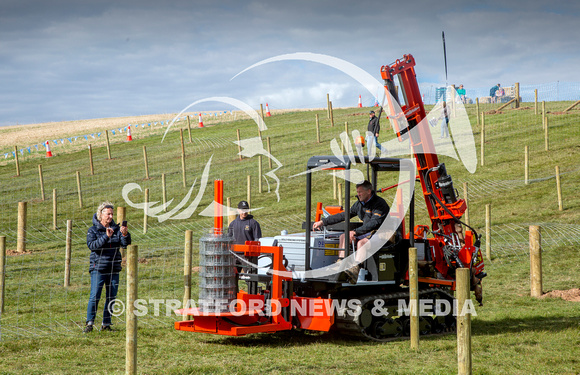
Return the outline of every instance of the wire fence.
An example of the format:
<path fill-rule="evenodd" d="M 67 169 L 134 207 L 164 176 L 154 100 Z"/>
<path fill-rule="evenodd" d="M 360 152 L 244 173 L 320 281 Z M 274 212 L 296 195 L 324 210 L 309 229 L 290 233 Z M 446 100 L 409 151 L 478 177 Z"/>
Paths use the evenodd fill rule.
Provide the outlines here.
<path fill-rule="evenodd" d="M 90 287 L 89 268 L 89 252 L 86 245 L 86 234 L 96 207 L 106 199 L 118 206 L 128 205 L 119 191 L 130 182 L 139 186 L 126 195 L 134 203 L 143 203 L 143 191 L 149 188 L 149 202 L 163 202 L 163 179 L 167 198 L 175 198 L 168 210 L 174 209 L 193 186 L 191 198 L 181 208 L 187 207 L 201 189 L 203 169 L 212 158 L 209 181 L 219 178 L 227 180 L 225 194 L 235 202 L 247 197 L 247 176 L 252 175 L 255 190 L 258 177 L 264 183 L 264 194 L 254 194 L 255 206 L 271 208 L 276 200 L 274 181 L 257 175 L 257 158 L 253 157 L 239 160 L 235 129 L 229 128 L 230 137 L 221 134 L 196 132 L 190 143 L 186 130 L 184 143 L 186 171 L 184 184 L 180 135 L 177 126 L 163 141 L 142 144 L 122 142 L 125 134 L 112 143 L 110 161 L 103 143 L 93 149 L 94 175 L 89 169 L 89 152 L 85 145 L 77 149 L 62 143 L 58 163 L 43 160 L 44 152 L 35 155 L 23 153 L 21 177 L 15 178 L 15 160 L 7 157 L 0 166 L 0 212 L 0 235 L 6 237 L 9 254 L 6 267 L 6 311 L 0 317 L 0 340 L 60 334 L 78 335 L 84 324 Z M 146 300 L 149 308 L 155 307 L 151 300 L 168 299 L 181 301 L 183 297 L 183 247 L 185 230 L 194 231 L 194 255 L 200 237 L 212 227 L 213 219 L 198 214 L 213 203 L 211 197 L 201 196 L 193 217 L 185 220 L 161 220 L 149 216 L 145 230 L 143 210 L 128 207 L 127 215 L 134 244 L 139 246 L 140 269 L 139 298 Z M 557 129 L 572 129 L 572 143 L 577 137 L 578 110 L 561 115 L 563 104 L 547 103 L 545 113 L 540 107 L 537 112 L 527 103 L 524 110 L 501 113 L 497 110 L 500 104 L 482 103 L 477 110 L 474 104 L 466 106 L 476 138 L 482 128 L 480 114 L 487 114 L 485 134 L 490 144 L 500 144 L 505 137 L 520 137 L 529 144 L 532 153 L 544 147 L 541 135 L 545 117 L 560 116 Z M 492 224 L 492 254 L 501 262 L 528 256 L 528 224 Z M 491 191 L 498 192 L 522 188 L 525 184 L 522 171 L 502 171 L 501 179 L 469 177 L 455 180 L 457 185 L 468 181 L 470 204 L 483 203 Z M 580 225 L 541 222 L 533 224 L 543 227 L 543 251 L 551 251 L 557 246 L 580 243 Z M 274 155 L 291 146 L 277 139 L 296 139 L 299 149 L 327 150 L 327 144 L 317 148 L 303 140 L 306 124 L 312 128 L 313 120 L 297 120 L 290 126 L 279 127 L 280 134 L 273 138 Z M 282 215 L 266 215 L 260 220 L 266 236 L 277 235 L 282 228 L 291 233 L 300 231 L 304 213 L 299 209 Z M 304 170 L 304 160 L 295 157 L 295 151 L 286 151 L 290 156 L 282 160 L 285 171 L 279 174 L 290 182 L 281 189 L 281 194 L 301 187 L 300 183 L 289 177 Z M 26 254 L 15 254 L 18 222 L 16 208 L 23 201 L 28 202 L 28 217 L 26 229 Z M 67 219 L 73 221 L 71 286 L 66 289 L 63 285 Z M 147 314 L 139 320 L 141 325 L 166 327 L 179 318 L 162 304 L 159 313 Z M 351 130 L 367 126 L 363 109 L 357 109 L 336 117 L 335 135 L 342 131 L 344 122 L 349 122 Z M 552 164 L 531 162 L 529 182 L 533 183 L 555 178 Z M 144 140 L 151 135 L 160 136 L 166 129 L 159 126 L 155 131 L 148 126 L 134 134 L 136 140 Z M 258 135 L 253 124 L 242 128 L 243 139 Z M 577 182 L 580 169 L 570 168 L 561 172 Z M 53 191 L 57 202 L 56 223 L 58 228 L 53 228 Z M 142 146 L 146 146 L 149 179 L 146 174 Z M 515 160 L 523 160 L 523 146 L 521 152 L 509 151 Z M 119 296 L 123 296 L 125 279 L 121 272 Z M 42 185 L 36 163 L 42 161 Z M 113 323 L 122 323 L 125 316 L 121 314 Z M 520 87 L 520 93 L 524 98 L 528 89 Z M 81 196 L 79 196 L 77 175 L 80 176 Z M 304 207 L 301 202 L 292 202 L 295 207 Z M 263 159 L 264 171 L 271 170 Z M 424 205 L 417 204 L 420 210 L 425 210 Z M 522 126 L 510 126 L 514 121 Z M 383 132 L 382 139 L 390 137 Z"/>
<path fill-rule="evenodd" d="M 519 89 L 522 102 L 534 102 L 536 99 L 536 89 L 537 91 L 537 101 L 542 102 L 575 101 L 580 100 L 580 82 L 562 82 L 558 81 L 546 83 L 525 85 L 520 85 Z M 445 85 L 420 85 L 420 91 L 423 96 L 423 100 L 425 104 L 435 104 L 440 98 L 445 89 Z M 493 85 L 488 88 L 481 87 L 473 88 L 465 87 L 467 103 L 475 103 L 475 99 L 479 98 L 480 102 L 487 102 L 490 97 L 490 90 Z M 511 84 L 502 85 L 505 91 L 505 97 L 513 97 L 513 93 L 515 89 L 515 85 Z"/>

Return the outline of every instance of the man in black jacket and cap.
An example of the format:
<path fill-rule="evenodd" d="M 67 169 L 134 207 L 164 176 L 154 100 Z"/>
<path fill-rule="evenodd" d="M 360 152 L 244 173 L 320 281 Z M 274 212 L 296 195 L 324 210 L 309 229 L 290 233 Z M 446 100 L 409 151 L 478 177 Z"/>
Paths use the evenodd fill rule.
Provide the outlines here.
<path fill-rule="evenodd" d="M 355 229 L 350 231 L 349 236 L 351 243 L 355 244 L 358 240 L 357 250 L 367 243 L 372 235 L 377 231 L 389 213 L 390 208 L 384 199 L 375 194 L 369 181 L 366 180 L 356 186 L 358 201 L 353 204 L 348 215 L 348 219 L 357 216 L 363 221 L 363 225 Z M 322 219 L 313 224 L 313 229 L 318 229 L 322 226 L 335 224 L 346 220 L 345 211 Z M 360 264 L 356 265 L 345 271 L 351 283 L 356 284 L 360 268 Z M 339 248 L 344 248 L 346 242 L 343 234 L 340 238 Z M 363 260 L 355 256 L 355 258 L 359 263 Z"/>
<path fill-rule="evenodd" d="M 250 208 L 247 201 L 240 201 L 238 205 L 238 215 L 235 220 L 230 223 L 228 230 L 228 235 L 234 237 L 234 244 L 245 244 L 246 241 L 258 241 L 262 236 L 260 225 L 249 213 Z"/>

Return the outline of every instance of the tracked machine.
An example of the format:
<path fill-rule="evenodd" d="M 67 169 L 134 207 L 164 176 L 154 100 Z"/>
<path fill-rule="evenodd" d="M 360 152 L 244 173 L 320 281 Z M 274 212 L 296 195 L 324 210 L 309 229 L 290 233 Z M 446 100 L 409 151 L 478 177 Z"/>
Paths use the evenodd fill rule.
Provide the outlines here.
<path fill-rule="evenodd" d="M 478 233 L 460 220 L 467 207 L 464 199 L 459 199 L 444 165 L 439 162 L 428 126 L 418 126 L 427 118 L 414 72 L 415 60 L 410 54 L 380 69 L 388 99 L 385 111 L 399 140 L 409 142 L 415 160 L 357 155 L 311 157 L 306 164 L 306 215 L 304 225 L 305 232 L 281 235 L 234 246 L 230 238 L 217 234 L 200 239 L 200 296 L 197 305 L 176 311 L 187 318 L 174 324 L 177 330 L 233 336 L 297 329 L 327 332 L 332 331 L 379 341 L 386 341 L 409 335 L 408 250 L 412 247 L 417 249 L 419 269 L 419 299 L 424 310 L 419 319 L 421 335 L 430 335 L 455 330 L 455 318 L 453 311 L 456 268 L 470 268 L 471 284 L 477 300 L 481 302 L 481 280 L 485 275 Z M 375 235 L 372 248 L 361 265 L 362 269 L 356 284 L 348 283 L 344 272 L 349 262 L 337 262 L 343 253 L 347 257 L 353 253 L 348 235 L 344 249 L 339 247 L 339 236 L 352 230 L 358 223 L 347 221 L 316 231 L 312 229 L 314 210 L 316 222 L 321 216 L 338 212 L 351 206 L 349 172 L 355 164 L 366 164 L 368 178 L 377 194 L 396 188 L 397 192 L 388 217 Z M 323 206 L 319 202 L 313 211 L 312 202 L 313 172 L 335 169 L 345 175 L 342 207 Z M 415 180 L 419 180 L 431 225 L 414 225 L 414 187 Z M 383 173 L 399 173 L 399 183 L 385 188 L 379 187 Z M 237 287 L 243 281 L 246 285 L 245 291 Z M 400 100 L 395 85 L 395 78 L 399 84 Z M 405 216 L 409 225 L 405 229 Z"/>

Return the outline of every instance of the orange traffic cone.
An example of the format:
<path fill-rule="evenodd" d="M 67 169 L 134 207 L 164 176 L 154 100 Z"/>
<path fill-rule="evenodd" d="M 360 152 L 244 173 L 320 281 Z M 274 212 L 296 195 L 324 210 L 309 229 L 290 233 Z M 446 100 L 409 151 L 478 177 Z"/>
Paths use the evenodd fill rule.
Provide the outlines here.
<path fill-rule="evenodd" d="M 266 103 L 266 107 L 267 111 L 266 116 L 268 117 L 272 116 L 271 115 L 269 108 L 268 103 Z"/>
<path fill-rule="evenodd" d="M 199 122 L 198 127 L 202 128 L 204 127 L 202 119 L 201 113 L 199 113 Z"/>
<path fill-rule="evenodd" d="M 53 156 L 51 151 L 49 141 L 47 141 L 45 142 L 46 150 L 46 155 L 47 159 L 48 157 L 52 157 Z"/>
<path fill-rule="evenodd" d="M 359 96 L 358 107 L 361 108 L 362 108 L 362 99 L 360 94 Z"/>
<path fill-rule="evenodd" d="M 132 141 L 131 128 L 131 126 L 128 126 L 127 133 L 127 137 L 126 141 L 129 142 L 127 141 Z"/>

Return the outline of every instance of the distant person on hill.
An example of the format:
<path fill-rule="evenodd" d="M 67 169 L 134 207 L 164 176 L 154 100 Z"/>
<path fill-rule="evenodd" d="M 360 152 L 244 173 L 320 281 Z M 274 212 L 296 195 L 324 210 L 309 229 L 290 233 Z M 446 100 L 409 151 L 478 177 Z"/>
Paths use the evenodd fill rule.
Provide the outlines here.
<path fill-rule="evenodd" d="M 367 137 L 366 137 L 368 153 L 370 156 L 372 147 L 376 146 L 380 151 L 384 151 L 381 145 L 378 141 L 378 138 L 380 130 L 380 126 L 379 119 L 375 115 L 375 111 L 371 110 L 369 113 L 369 122 L 367 128 Z"/>
<path fill-rule="evenodd" d="M 98 208 L 93 217 L 93 226 L 88 229 L 87 238 L 87 246 L 91 250 L 89 271 L 91 279 L 90 297 L 87 309 L 86 325 L 83 332 L 88 333 L 92 331 L 103 287 L 104 285 L 106 292 L 106 299 L 103 316 L 101 331 L 111 331 L 111 324 L 112 310 L 117 294 L 119 283 L 119 273 L 122 268 L 122 258 L 120 248 L 131 244 L 131 236 L 126 225 L 122 227 L 113 221 L 113 204 L 104 201 Z"/>
<path fill-rule="evenodd" d="M 456 91 L 459 98 L 464 105 L 466 102 L 466 92 L 462 83 Z"/>
<path fill-rule="evenodd" d="M 500 86 L 496 92 L 496 102 L 502 103 L 502 98 L 505 94 L 504 89 L 501 87 Z"/>
<path fill-rule="evenodd" d="M 496 103 L 496 101 L 497 91 L 501 88 L 500 83 L 498 83 L 498 84 L 494 86 L 490 89 L 490 93 L 491 101 L 492 103 Z"/>

